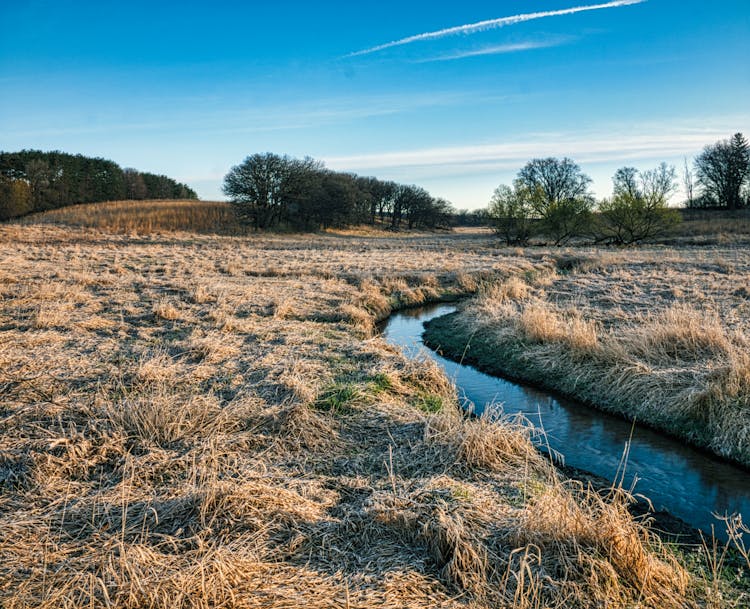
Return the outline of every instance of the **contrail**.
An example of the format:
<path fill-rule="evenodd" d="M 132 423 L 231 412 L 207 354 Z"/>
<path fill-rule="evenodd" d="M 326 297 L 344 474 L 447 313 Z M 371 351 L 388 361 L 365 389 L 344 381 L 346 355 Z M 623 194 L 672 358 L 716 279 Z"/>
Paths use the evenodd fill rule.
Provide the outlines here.
<path fill-rule="evenodd" d="M 505 26 L 527 21 L 548 17 L 566 15 L 581 12 L 619 7 L 643 3 L 648 0 L 616 0 L 602 4 L 590 5 L 550 11 L 522 14 L 483 21 L 415 35 L 362 50 L 350 53 L 345 57 L 353 57 L 377 52 L 386 49 L 419 41 L 431 40 L 459 34 L 469 34 L 477 32 L 500 28 Z"/>
<path fill-rule="evenodd" d="M 487 55 L 502 54 L 553 47 L 561 45 L 570 40 L 570 38 L 557 38 L 545 41 L 530 41 L 512 44 L 507 44 L 487 47 L 445 55 L 416 60 L 416 63 L 427 63 L 443 61 L 448 61 Z"/>

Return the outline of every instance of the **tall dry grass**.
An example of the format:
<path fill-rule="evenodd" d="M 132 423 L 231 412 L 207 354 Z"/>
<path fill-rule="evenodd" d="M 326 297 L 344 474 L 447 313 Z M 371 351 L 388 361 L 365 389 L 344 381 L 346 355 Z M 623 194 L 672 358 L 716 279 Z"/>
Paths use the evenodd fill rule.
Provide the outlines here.
<path fill-rule="evenodd" d="M 597 405 L 660 428 L 725 457 L 750 466 L 750 336 L 747 332 L 750 306 L 740 286 L 750 277 L 750 257 L 736 250 L 713 257 L 721 262 L 691 259 L 676 252 L 673 259 L 649 258 L 642 253 L 622 254 L 619 263 L 599 266 L 581 258 L 572 265 L 570 255 L 563 258 L 568 273 L 519 287 L 517 278 L 482 292 L 455 323 L 457 336 L 482 336 L 482 352 L 474 355 L 494 362 L 508 374 L 538 382 Z M 733 259 L 731 272 L 724 271 L 727 256 Z"/>
<path fill-rule="evenodd" d="M 684 571 L 664 555 L 650 534 L 608 499 L 583 501 L 532 448 L 529 428 L 517 421 L 472 420 L 459 416 L 453 386 L 437 368 L 407 358 L 372 333 L 373 324 L 396 307 L 476 290 L 487 278 L 549 272 L 550 259 L 489 250 L 487 236 L 388 238 L 332 235 L 232 237 L 168 234 L 137 238 L 80 228 L 16 224 L 0 226 L 0 577 L 0 605 L 14 609 L 37 607 L 167 608 L 344 607 L 595 607 L 611 597 L 611 606 L 663 606 L 653 599 L 656 589 L 688 606 L 702 597 L 691 579 L 683 590 Z M 542 507 L 579 510 L 553 538 Z M 594 519 L 597 537 L 575 527 L 579 519 Z M 619 522 L 602 531 L 601 522 Z"/>
<path fill-rule="evenodd" d="M 75 205 L 27 216 L 17 221 L 24 224 L 60 224 L 79 227 L 95 228 L 106 232 L 143 235 L 152 233 L 181 231 L 207 234 L 242 235 L 247 233 L 247 229 L 238 222 L 230 204 L 225 202 L 212 202 L 189 200 L 137 200 Z"/>

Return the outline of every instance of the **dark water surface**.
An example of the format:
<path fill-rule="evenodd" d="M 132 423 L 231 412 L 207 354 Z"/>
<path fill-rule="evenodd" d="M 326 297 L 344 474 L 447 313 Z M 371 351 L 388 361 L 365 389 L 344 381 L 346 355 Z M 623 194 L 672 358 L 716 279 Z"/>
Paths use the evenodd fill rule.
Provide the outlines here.
<path fill-rule="evenodd" d="M 487 407 L 501 408 L 508 413 L 523 413 L 533 424 L 544 428 L 550 447 L 562 455 L 566 464 L 611 480 L 619 477 L 624 450 L 630 441 L 624 477 L 625 489 L 634 484 L 634 492 L 648 497 L 656 510 L 667 510 L 693 526 L 711 533 L 711 524 L 715 525 L 717 537 L 724 537 L 723 526 L 712 514 L 742 513 L 746 522 L 750 521 L 750 472 L 693 449 L 676 440 L 584 405 L 553 396 L 543 391 L 488 375 L 444 358 L 424 346 L 422 340 L 423 322 L 455 311 L 455 306 L 442 304 L 402 311 L 391 316 L 383 326 L 383 337 L 412 356 L 421 352 L 438 362 L 456 385 L 460 396 L 479 413 Z"/>

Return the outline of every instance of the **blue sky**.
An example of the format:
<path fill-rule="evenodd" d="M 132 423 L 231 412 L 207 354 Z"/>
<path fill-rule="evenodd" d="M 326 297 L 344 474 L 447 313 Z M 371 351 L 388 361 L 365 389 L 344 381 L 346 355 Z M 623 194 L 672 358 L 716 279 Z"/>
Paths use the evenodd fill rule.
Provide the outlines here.
<path fill-rule="evenodd" d="M 0 150 L 35 148 L 101 156 L 141 170 L 170 175 L 193 186 L 202 198 L 219 199 L 223 174 L 251 153 L 268 151 L 323 159 L 329 167 L 420 185 L 462 208 L 485 207 L 496 185 L 509 182 L 528 159 L 543 156 L 570 156 L 593 178 L 596 195 L 609 195 L 614 169 L 627 164 L 646 169 L 663 160 L 680 166 L 707 145 L 738 131 L 750 134 L 750 0 L 648 0 L 644 1 L 522 0 L 486 2 L 224 2 L 22 2 L 0 3 Z"/>

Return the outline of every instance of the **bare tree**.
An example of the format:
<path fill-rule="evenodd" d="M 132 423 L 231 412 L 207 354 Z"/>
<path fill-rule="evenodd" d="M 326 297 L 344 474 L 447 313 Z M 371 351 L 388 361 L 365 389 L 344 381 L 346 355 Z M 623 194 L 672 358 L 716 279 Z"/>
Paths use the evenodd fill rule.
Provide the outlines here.
<path fill-rule="evenodd" d="M 686 195 L 687 207 L 691 208 L 694 207 L 694 179 L 692 171 L 691 172 L 686 156 L 684 160 L 683 179 L 683 183 Z"/>
<path fill-rule="evenodd" d="M 750 146 L 744 136 L 740 133 L 736 133 L 732 138 L 705 147 L 702 153 L 695 160 L 696 175 L 703 191 L 703 197 L 708 204 L 733 209 L 741 208 L 746 203 L 743 199 L 743 189 L 750 176 Z"/>

